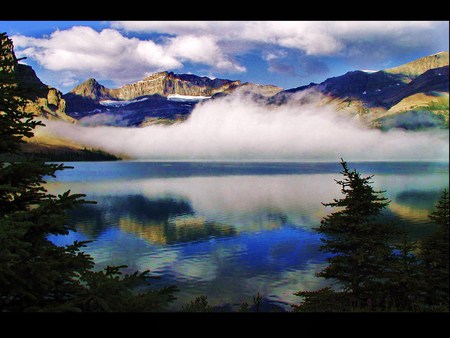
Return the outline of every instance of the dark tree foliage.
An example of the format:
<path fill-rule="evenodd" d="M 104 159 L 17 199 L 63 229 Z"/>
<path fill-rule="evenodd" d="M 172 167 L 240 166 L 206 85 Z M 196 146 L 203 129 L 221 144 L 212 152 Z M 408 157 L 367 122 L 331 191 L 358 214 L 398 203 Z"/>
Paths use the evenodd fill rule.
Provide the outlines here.
<path fill-rule="evenodd" d="M 195 300 L 191 300 L 190 302 L 183 305 L 182 306 L 180 311 L 183 312 L 192 312 L 190 313 L 197 312 L 213 312 L 213 307 L 208 303 L 207 296 L 202 295 L 197 297 L 196 296 Z"/>
<path fill-rule="evenodd" d="M 422 261 L 424 277 L 425 293 L 425 305 L 428 311 L 449 311 L 449 195 L 447 190 L 444 190 L 434 210 L 429 217 L 438 227 L 435 233 L 421 241 L 419 257 Z"/>
<path fill-rule="evenodd" d="M 423 286 L 424 288 L 424 280 L 420 262 L 416 254 L 418 244 L 409 240 L 407 232 L 403 231 L 399 241 L 394 246 L 395 260 L 388 266 L 386 266 L 386 270 L 389 281 L 387 287 L 389 295 L 387 304 L 391 307 L 387 308 L 392 311 L 421 311 L 424 297 Z"/>
<path fill-rule="evenodd" d="M 373 176 L 363 177 L 356 170 L 350 171 L 345 161 L 341 159 L 343 180 L 335 180 L 341 187 L 342 199 L 335 199 L 330 203 L 323 203 L 323 205 L 339 209 L 333 213 L 323 218 L 320 225 L 316 230 L 323 235 L 321 250 L 332 254 L 328 259 L 329 265 L 316 275 L 337 281 L 344 291 L 349 294 L 357 307 L 366 305 L 376 307 L 384 306 L 387 300 L 386 289 L 388 278 L 386 267 L 394 261 L 392 243 L 398 232 L 393 225 L 380 222 L 377 218 L 390 201 L 381 195 L 383 192 L 373 190 L 371 180 Z"/>
<path fill-rule="evenodd" d="M 42 186 L 44 176 L 54 176 L 56 171 L 65 169 L 63 165 L 45 164 L 41 162 L 29 161 L 18 162 L 0 161 L 0 306 L 3 311 L 21 311 L 33 306 L 46 307 L 53 303 L 64 299 L 73 292 L 78 283 L 74 277 L 93 266 L 90 258 L 78 252 L 81 242 L 66 248 L 58 248 L 46 239 L 49 234 L 67 234 L 70 229 L 66 224 L 65 210 L 84 202 L 81 195 L 72 195 L 68 192 L 58 197 L 48 194 Z M 20 91 L 15 81 L 15 69 L 17 61 L 14 55 L 12 41 L 4 33 L 0 37 L 1 45 L 0 68 L 0 154 L 17 154 L 24 139 L 32 137 L 34 128 L 42 123 L 33 120 L 33 116 L 23 112 L 21 105 Z"/>
<path fill-rule="evenodd" d="M 0 129 L 1 133 L 0 146 L 0 153 L 17 153 L 20 148 L 20 144 L 25 142 L 22 137 L 29 137 L 33 136 L 33 129 L 38 125 L 42 125 L 41 122 L 33 120 L 33 116 L 25 113 L 21 110 L 22 103 L 21 94 L 17 84 L 15 74 L 16 66 L 18 61 L 13 52 L 13 46 L 12 42 L 5 33 L 0 33 L 0 87 Z"/>
<path fill-rule="evenodd" d="M 336 182 L 342 187 L 341 191 L 344 197 L 322 205 L 338 208 L 337 211 L 323 218 L 320 225 L 316 230 L 324 235 L 321 250 L 332 254 L 328 259 L 329 265 L 316 275 L 338 282 L 339 291 L 329 287 L 314 291 L 300 291 L 294 294 L 304 300 L 298 305 L 293 305 L 293 311 L 297 312 L 390 311 L 425 312 L 434 311 L 449 311 L 449 206 L 448 191 L 444 190 L 440 200 L 429 217 L 438 225 L 437 232 L 417 243 L 410 241 L 405 230 L 401 231 L 396 226 L 380 222 L 380 213 L 390 202 L 371 187 L 371 176 L 363 177 L 355 170 L 350 172 L 346 162 L 341 161 L 344 179 Z"/>
<path fill-rule="evenodd" d="M 32 159 L 49 162 L 67 162 L 90 161 L 114 161 L 121 160 L 120 158 L 114 155 L 104 152 L 100 150 L 90 149 L 86 149 L 76 150 L 68 149 L 63 151 L 53 150 L 40 151 L 28 152 L 22 150 L 19 154 L 8 154 L 7 156 L 4 154 L 0 154 L 0 160 L 18 161 L 17 162 L 25 160 Z"/>
<path fill-rule="evenodd" d="M 337 292 L 330 287 L 326 287 L 315 291 L 300 291 L 293 294 L 303 298 L 301 305 L 292 305 L 293 312 L 339 312 L 356 311 L 355 307 L 352 303 L 351 296 L 348 292 L 344 291 Z"/>
<path fill-rule="evenodd" d="M 4 32 L 0 37 L 0 150 L 2 156 L 0 162 L 0 312 L 15 311 L 157 311 L 165 309 L 168 303 L 174 299 L 173 293 L 177 288 L 171 287 L 139 294 L 133 291 L 134 285 L 148 283 L 148 271 L 131 275 L 121 276 L 120 267 L 108 267 L 103 271 L 93 271 L 94 265 L 92 258 L 81 250 L 88 242 L 75 242 L 64 247 L 57 246 L 47 239 L 49 235 L 66 235 L 70 230 L 75 231 L 67 222 L 67 211 L 81 204 L 88 203 L 82 194 L 72 194 L 68 191 L 58 196 L 50 195 L 43 186 L 45 176 L 55 176 L 56 172 L 68 168 L 62 164 L 47 164 L 41 160 L 23 160 L 19 162 L 8 160 L 8 156 L 19 153 L 23 139 L 32 137 L 34 128 L 38 125 L 43 125 L 21 109 L 21 93 L 15 81 L 15 71 L 17 60 L 14 55 L 12 42 Z"/>

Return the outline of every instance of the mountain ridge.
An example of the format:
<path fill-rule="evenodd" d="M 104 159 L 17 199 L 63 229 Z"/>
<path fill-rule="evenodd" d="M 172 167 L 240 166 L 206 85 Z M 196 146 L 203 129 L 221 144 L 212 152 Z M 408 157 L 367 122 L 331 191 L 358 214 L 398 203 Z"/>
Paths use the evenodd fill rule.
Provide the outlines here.
<path fill-rule="evenodd" d="M 176 74 L 170 71 L 163 71 L 151 74 L 138 81 L 115 88 L 107 88 L 92 77 L 79 84 L 66 94 L 62 94 L 58 89 L 45 85 L 37 76 L 32 67 L 17 62 L 17 78 L 25 91 L 26 105 L 25 109 L 41 117 L 88 125 L 114 125 L 138 127 L 155 123 L 175 123 L 184 121 L 200 101 L 217 98 L 228 95 L 236 91 L 264 104 L 283 104 L 289 101 L 298 93 L 309 91 L 317 93 L 320 98 L 320 105 L 328 104 L 334 106 L 337 110 L 357 116 L 370 125 L 376 126 L 379 119 L 385 116 L 418 109 L 425 110 L 433 108 L 433 113 L 443 117 L 448 127 L 448 69 L 449 59 L 448 52 L 442 51 L 397 66 L 378 71 L 353 70 L 341 75 L 328 78 L 320 83 L 312 83 L 295 88 L 285 89 L 271 85 L 263 85 L 240 81 L 187 74 Z"/>
<path fill-rule="evenodd" d="M 63 96 L 67 103 L 67 111 L 68 115 L 89 125 L 97 125 L 98 121 L 90 118 L 96 114 L 107 114 L 116 116 L 116 118 L 108 120 L 111 125 L 142 126 L 162 122 L 173 123 L 185 120 L 198 102 L 210 98 L 216 98 L 223 95 L 227 95 L 239 88 L 246 93 L 252 93 L 257 97 L 263 98 L 283 90 L 279 87 L 270 85 L 263 85 L 248 83 L 243 83 L 239 80 L 232 80 L 199 76 L 192 74 L 178 74 L 168 71 L 164 71 L 149 75 L 143 79 L 120 87 L 111 89 L 101 85 L 95 78 L 90 78 L 77 86 Z"/>
<path fill-rule="evenodd" d="M 448 52 L 439 52 L 396 67 L 374 72 L 357 71 L 351 71 L 339 76 L 329 78 L 318 84 L 314 83 L 280 92 L 270 98 L 269 103 L 281 105 L 294 98 L 300 93 L 307 91 L 316 93 L 320 100 L 319 105 L 331 104 L 339 111 L 345 112 L 358 117 L 367 124 L 378 128 L 383 118 L 388 115 L 405 113 L 409 111 L 424 112 L 439 125 L 439 120 L 442 120 L 442 124 L 448 128 L 448 121 L 449 63 Z M 396 127 L 395 122 L 389 125 Z M 441 109 L 434 109 L 437 105 Z M 402 102 L 406 104 L 398 106 Z"/>
<path fill-rule="evenodd" d="M 143 79 L 129 84 L 126 84 L 118 88 L 107 88 L 94 79 L 90 78 L 84 82 L 78 85 L 65 95 L 72 94 L 92 99 L 93 100 L 105 99 L 132 100 L 142 96 L 151 95 L 156 95 L 167 96 L 173 94 L 195 96 L 210 96 L 225 91 L 231 87 L 236 87 L 241 84 L 241 80 L 213 79 L 192 74 L 178 74 L 168 71 L 164 71 L 149 75 Z"/>
<path fill-rule="evenodd" d="M 449 55 L 447 51 L 442 51 L 437 53 L 422 57 L 418 59 L 409 62 L 405 64 L 383 70 L 387 73 L 398 74 L 402 74 L 411 79 L 422 74 L 427 71 L 434 68 L 438 68 L 444 66 L 449 65 Z"/>
<path fill-rule="evenodd" d="M 449 112 L 449 61 L 448 52 L 440 52 L 414 60 L 405 64 L 379 71 L 354 70 L 338 76 L 328 78 L 320 83 L 312 83 L 298 87 L 286 89 L 271 85 L 263 85 L 235 80 L 212 78 L 190 74 L 177 74 L 167 71 L 152 74 L 139 81 L 111 89 L 101 84 L 95 78 L 89 78 L 64 95 L 57 89 L 45 84 L 40 80 L 31 66 L 19 62 L 11 49 L 10 54 L 16 60 L 15 69 L 17 81 L 22 90 L 25 103 L 24 110 L 34 114 L 39 118 L 52 119 L 89 126 L 103 125 L 133 127 L 141 127 L 156 124 L 166 124 L 181 123 L 187 119 L 198 103 L 207 99 L 213 100 L 236 92 L 264 104 L 303 104 L 308 96 L 296 95 L 307 91 L 316 94 L 310 97 L 320 98 L 317 104 L 333 106 L 335 110 L 356 117 L 369 126 L 380 129 L 399 128 L 417 130 L 423 128 L 448 128 Z M 29 146 L 38 149 L 65 149 L 64 147 L 80 151 L 83 145 L 46 134 L 46 128 L 39 128 Z M 416 120 L 421 123 L 412 124 L 409 120 Z"/>

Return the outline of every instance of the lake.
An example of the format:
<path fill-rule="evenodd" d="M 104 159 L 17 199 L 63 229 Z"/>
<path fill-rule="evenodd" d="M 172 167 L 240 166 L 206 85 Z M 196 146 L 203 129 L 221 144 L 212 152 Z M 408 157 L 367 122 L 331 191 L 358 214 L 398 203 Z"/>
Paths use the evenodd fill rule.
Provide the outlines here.
<path fill-rule="evenodd" d="M 50 193 L 57 194 L 68 191 L 87 194 L 86 199 L 98 201 L 95 205 L 84 205 L 70 212 L 70 221 L 78 230 L 66 236 L 52 236 L 51 240 L 60 246 L 78 240 L 94 240 L 85 249 L 95 260 L 97 269 L 101 269 L 108 265 L 128 265 L 126 272 L 149 270 L 161 278 L 151 283 L 156 287 L 175 284 L 180 290 L 176 295 L 175 309 L 201 295 L 206 295 L 211 305 L 229 304 L 235 307 L 244 301 L 252 305 L 252 299 L 258 292 L 267 300 L 287 310 L 300 299 L 292 294 L 300 290 L 314 290 L 328 285 L 329 281 L 315 277 L 315 273 L 326 267 L 326 254 L 319 251 L 321 237 L 313 230 L 324 216 L 336 210 L 321 205 L 343 195 L 334 180 L 342 178 L 340 163 L 292 163 L 200 162 L 164 162 L 119 161 L 115 162 L 74 162 L 65 164 L 75 167 L 57 173 L 57 178 L 48 178 L 46 186 Z M 372 186 L 377 190 L 383 190 L 391 202 L 383 216 L 387 222 L 394 222 L 410 232 L 410 238 L 417 239 L 432 232 L 435 228 L 428 218 L 443 190 L 449 186 L 448 162 L 348 162 L 349 168 L 358 170 L 365 176 L 374 174 Z"/>

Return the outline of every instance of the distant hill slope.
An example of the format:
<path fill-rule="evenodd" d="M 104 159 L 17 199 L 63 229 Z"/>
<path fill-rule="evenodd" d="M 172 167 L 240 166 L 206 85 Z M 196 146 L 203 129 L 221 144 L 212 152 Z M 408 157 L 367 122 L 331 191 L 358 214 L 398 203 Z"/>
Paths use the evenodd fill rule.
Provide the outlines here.
<path fill-rule="evenodd" d="M 449 65 L 430 69 L 413 79 L 405 86 L 400 89 L 394 94 L 384 101 L 386 101 L 387 106 L 391 107 L 399 102 L 404 99 L 412 95 L 420 93 L 445 92 L 449 92 Z"/>
<path fill-rule="evenodd" d="M 310 85 L 291 89 L 277 93 L 268 101 L 273 104 L 283 104 L 295 98 L 296 94 L 308 91 L 316 93 L 320 100 L 320 104 L 330 104 L 340 111 L 359 116 L 362 120 L 375 127 L 387 127 L 383 125 L 388 115 L 390 120 L 389 127 L 403 127 L 393 122 L 396 115 L 414 112 L 415 115 L 424 114 L 434 121 L 430 126 L 448 127 L 449 60 L 448 52 L 440 52 L 408 63 L 397 67 L 376 72 L 352 71 L 340 76 L 327 79 L 319 84 L 311 83 Z M 419 123 L 416 128 L 411 124 L 410 129 L 419 129 L 425 126 Z"/>
<path fill-rule="evenodd" d="M 392 74 L 400 74 L 404 76 L 406 82 L 409 82 L 408 79 L 412 79 L 416 77 L 421 75 L 427 71 L 431 69 L 438 68 L 449 65 L 449 56 L 448 52 L 443 51 L 438 53 L 428 56 L 423 57 L 418 59 L 396 67 L 392 68 L 385 69 L 384 72 Z"/>

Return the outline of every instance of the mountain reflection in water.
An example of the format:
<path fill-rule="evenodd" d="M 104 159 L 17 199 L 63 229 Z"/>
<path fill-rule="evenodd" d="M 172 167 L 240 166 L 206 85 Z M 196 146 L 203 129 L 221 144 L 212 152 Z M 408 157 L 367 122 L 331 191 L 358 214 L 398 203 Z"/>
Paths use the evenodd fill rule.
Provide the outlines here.
<path fill-rule="evenodd" d="M 294 303 L 300 300 L 292 294 L 300 290 L 315 290 L 326 285 L 326 281 L 314 276 L 326 265 L 324 253 L 320 252 L 320 236 L 313 230 L 324 216 L 334 211 L 321 204 L 341 197 L 340 188 L 333 180 L 341 178 L 339 165 L 318 163 L 298 164 L 233 164 L 184 163 L 102 162 L 98 163 L 73 163 L 75 169 L 66 171 L 55 179 L 50 178 L 46 186 L 50 193 L 58 194 L 70 189 L 73 193 L 85 193 L 88 199 L 97 201 L 96 205 L 84 205 L 70 212 L 69 219 L 78 231 L 62 237 L 52 237 L 53 242 L 63 245 L 75 240 L 95 240 L 86 247 L 86 252 L 92 255 L 99 269 L 109 265 L 128 264 L 128 271 L 147 270 L 162 277 L 153 284 L 162 286 L 175 283 L 180 289 L 174 309 L 200 295 L 207 295 L 211 304 L 250 302 L 258 291 L 266 298 L 276 302 Z M 434 228 L 428 217 L 444 188 L 448 188 L 448 164 L 380 163 L 350 164 L 364 175 L 376 174 L 372 179 L 375 190 L 385 190 L 385 196 L 392 201 L 384 213 L 385 220 L 401 225 L 415 238 L 431 233 Z"/>

